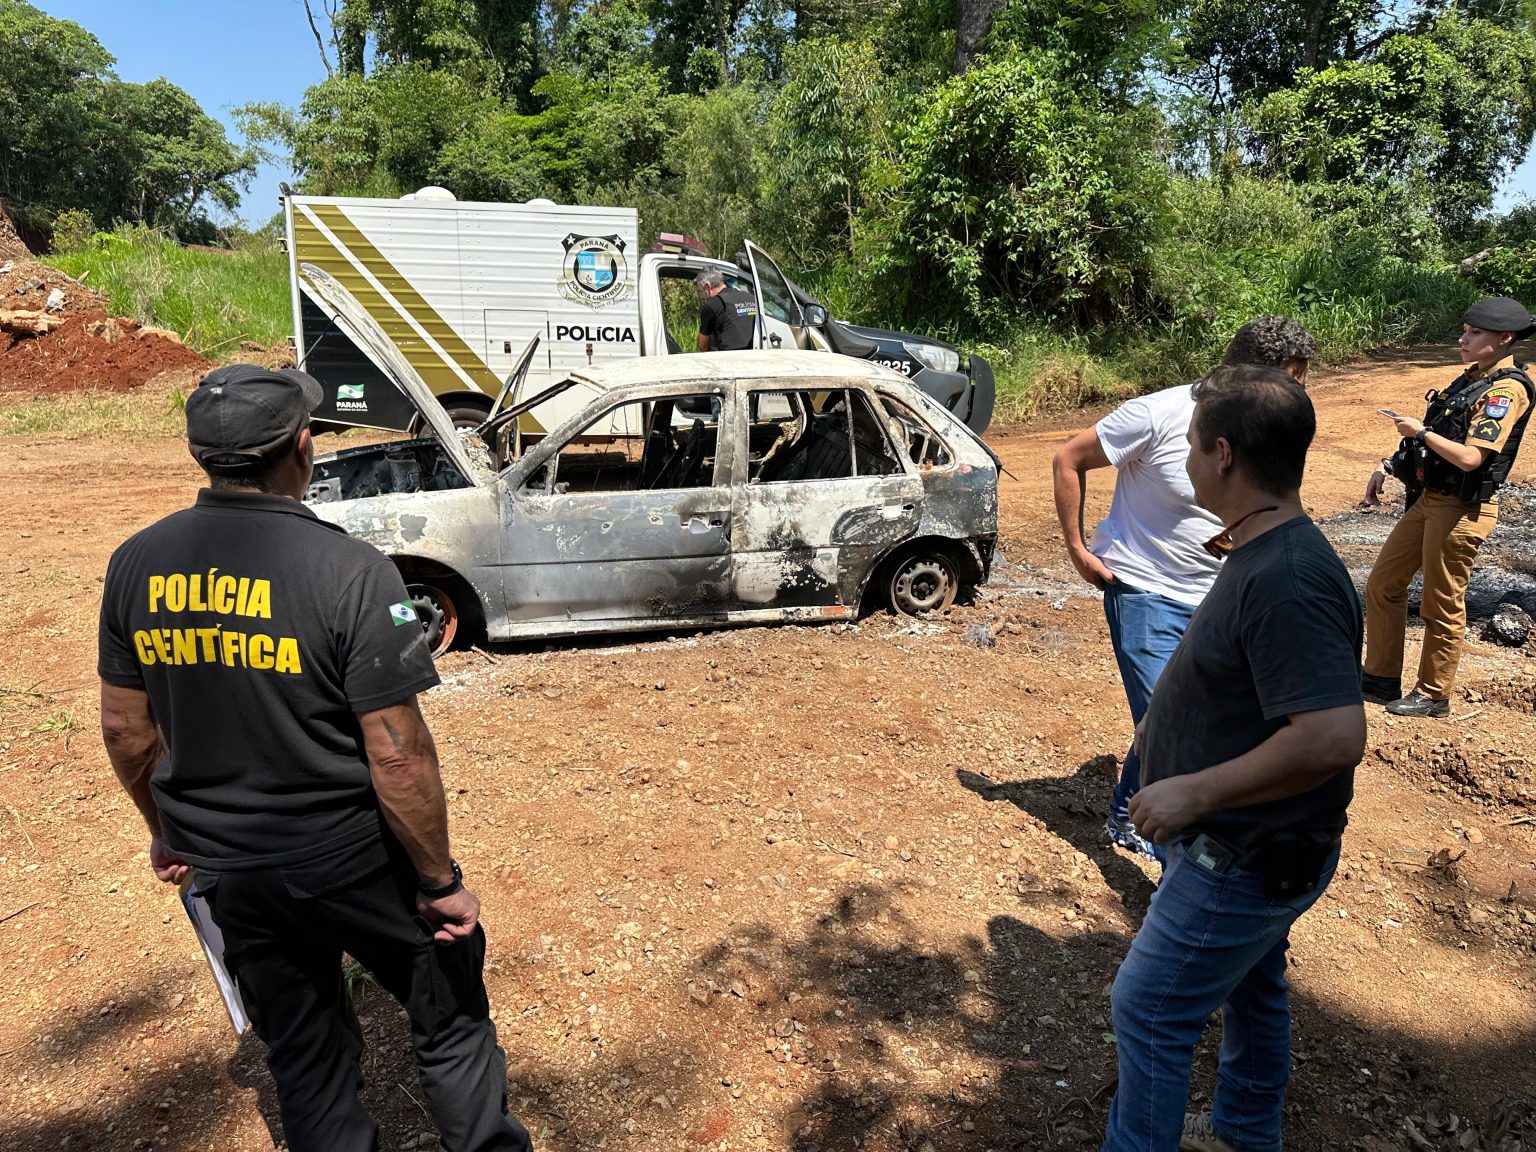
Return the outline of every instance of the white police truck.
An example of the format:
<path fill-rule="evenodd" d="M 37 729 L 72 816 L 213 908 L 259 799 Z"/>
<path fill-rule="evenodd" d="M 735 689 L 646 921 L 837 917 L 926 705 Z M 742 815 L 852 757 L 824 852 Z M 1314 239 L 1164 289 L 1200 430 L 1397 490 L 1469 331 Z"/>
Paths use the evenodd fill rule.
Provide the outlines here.
<path fill-rule="evenodd" d="M 481 423 L 534 337 L 539 337 L 516 391 L 529 396 L 577 371 L 626 357 L 692 354 L 699 302 L 690 281 L 709 269 L 758 299 L 758 348 L 819 349 L 883 364 L 902 373 L 978 433 L 990 423 L 996 391 L 987 361 L 930 338 L 841 324 L 783 274 L 766 252 L 748 240 L 735 262 L 712 258 L 686 237 L 664 234 L 648 253 L 638 252 L 638 214 L 631 208 L 557 205 L 547 201 L 512 204 L 459 201 L 443 188 L 427 188 L 400 199 L 301 196 L 283 187 L 297 362 L 324 385 L 326 399 L 315 415 L 320 427 L 413 428 L 420 416 L 375 357 L 354 341 L 304 274 L 305 265 L 322 270 L 351 293 L 424 380 L 457 424 L 468 427 Z"/>

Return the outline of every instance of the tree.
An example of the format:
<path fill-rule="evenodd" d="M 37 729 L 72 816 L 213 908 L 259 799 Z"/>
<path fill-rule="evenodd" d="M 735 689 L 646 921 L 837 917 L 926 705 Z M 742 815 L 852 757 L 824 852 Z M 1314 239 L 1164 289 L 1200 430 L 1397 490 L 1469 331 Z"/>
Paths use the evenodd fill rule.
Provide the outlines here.
<path fill-rule="evenodd" d="M 1005 331 L 1025 312 L 1100 323 L 1124 315 L 1136 307 L 1145 284 L 1151 240 L 1168 176 L 1153 143 L 1155 124 L 1145 113 L 1116 107 L 1045 57 L 1022 55 L 983 62 L 930 94 L 897 140 L 898 167 L 891 212 L 884 225 L 889 251 L 883 262 L 883 278 L 906 286 L 908 308 L 933 322 L 959 324 L 963 329 Z"/>
<path fill-rule="evenodd" d="M 110 72 L 113 59 L 92 35 L 73 23 L 54 19 L 21 0 L 0 0 L 0 196 L 35 229 L 44 230 L 57 212 L 77 207 L 104 224 L 115 219 L 161 225 L 185 235 L 207 236 L 207 203 L 233 208 L 256 163 L 253 151 L 232 146 L 223 129 L 182 90 L 162 79 L 142 85 L 123 83 Z"/>
<path fill-rule="evenodd" d="M 772 105 L 772 153 L 778 160 L 771 168 L 769 202 L 778 221 L 778 232 L 803 265 L 815 266 L 840 247 L 850 257 L 856 253 L 856 233 L 870 200 L 873 164 L 889 155 L 884 125 L 889 111 L 882 72 L 872 44 L 829 39 L 806 41 L 788 50 L 786 82 Z"/>
<path fill-rule="evenodd" d="M 1523 156 L 1536 130 L 1536 39 L 1530 32 L 1446 12 L 1419 31 L 1388 36 L 1364 60 L 1339 60 L 1321 69 L 1301 71 L 1294 86 L 1273 92 L 1250 109 L 1251 143 L 1263 170 L 1302 181 L 1346 187 L 1374 185 L 1427 205 L 1446 229 L 1461 229 L 1491 202 L 1493 190 Z"/>
<path fill-rule="evenodd" d="M 220 124 L 208 116 L 186 92 L 161 78 L 142 85 L 115 83 L 103 88 L 101 112 L 113 128 L 92 140 L 92 175 L 82 192 L 97 203 L 96 220 L 110 220 L 115 216 L 159 226 L 184 236 L 208 232 L 201 205 L 205 196 L 229 212 L 239 206 L 241 189 L 254 166 L 248 151 L 234 149 Z"/>
<path fill-rule="evenodd" d="M 340 0 L 331 19 L 342 75 L 363 76 L 371 41 L 376 68 L 408 64 L 461 73 L 461 77 L 525 111 L 531 109 L 532 89 L 542 71 L 539 49 L 539 0 Z"/>
<path fill-rule="evenodd" d="M 1163 51 L 1170 32 L 1166 17 L 1173 0 L 1013 0 L 998 15 L 989 38 L 993 51 L 1029 52 L 1051 57 L 1058 65 L 1108 96 L 1129 103 L 1146 84 L 1146 61 Z"/>
<path fill-rule="evenodd" d="M 276 105 L 248 105 L 236 111 L 249 138 L 280 145 L 288 152 L 301 187 L 309 194 L 397 196 L 428 183 L 445 145 L 471 129 L 497 102 L 457 72 L 411 63 L 382 64 L 371 77 L 340 74 L 308 89 L 296 115 Z"/>
<path fill-rule="evenodd" d="M 90 136 L 94 122 L 93 101 L 114 60 L 94 37 L 74 23 L 52 19 L 30 5 L 13 0 L 0 0 L 0 192 L 11 210 L 35 227 L 45 228 L 53 213 L 71 206 L 75 172 L 71 159 Z"/>

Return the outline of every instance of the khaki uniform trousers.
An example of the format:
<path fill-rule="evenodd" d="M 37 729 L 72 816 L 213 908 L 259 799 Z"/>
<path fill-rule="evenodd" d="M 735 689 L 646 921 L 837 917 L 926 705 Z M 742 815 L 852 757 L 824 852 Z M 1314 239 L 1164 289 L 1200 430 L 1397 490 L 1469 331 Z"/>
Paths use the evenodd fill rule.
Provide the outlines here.
<path fill-rule="evenodd" d="M 1426 625 L 1416 689 L 1434 700 L 1447 700 L 1454 683 L 1466 624 L 1465 594 L 1478 550 L 1496 525 L 1497 505 L 1466 502 L 1427 490 L 1402 517 L 1384 544 L 1369 577 L 1366 589 L 1367 654 L 1363 670 L 1370 675 L 1395 679 L 1402 677 L 1407 591 L 1415 572 L 1424 571 L 1421 615 Z"/>

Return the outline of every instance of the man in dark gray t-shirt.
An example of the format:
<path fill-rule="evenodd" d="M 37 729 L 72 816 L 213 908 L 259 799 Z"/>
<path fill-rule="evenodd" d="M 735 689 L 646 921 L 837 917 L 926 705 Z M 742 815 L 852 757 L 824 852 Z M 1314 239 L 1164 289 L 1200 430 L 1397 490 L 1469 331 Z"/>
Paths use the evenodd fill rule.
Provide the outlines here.
<path fill-rule="evenodd" d="M 1278 369 L 1222 368 L 1196 387 L 1187 468 L 1197 501 L 1227 525 L 1206 547 L 1226 560 L 1157 685 L 1138 735 L 1143 784 L 1128 807 L 1139 834 L 1170 847 L 1168 867 L 1112 988 L 1119 1077 L 1103 1148 L 1108 1152 L 1281 1152 L 1281 1115 L 1291 1056 L 1286 954 L 1289 926 L 1319 897 L 1332 876 L 1366 734 L 1360 687 L 1361 609 L 1347 571 L 1300 505 L 1299 487 L 1316 420 L 1305 391 Z M 1210 1114 L 1185 1115 L 1193 1053 L 1210 1012 L 1223 1009 L 1222 1056 Z"/>
<path fill-rule="evenodd" d="M 1208 598 L 1210 609 L 1197 612 L 1154 695 L 1141 740 L 1146 783 L 1187 776 L 1250 752 L 1288 725 L 1290 716 L 1360 703 L 1361 610 L 1349 574 L 1311 519 L 1300 515 L 1261 534 L 1230 554 Z M 1270 839 L 1281 833 L 1337 840 L 1346 825 L 1346 809 L 1353 795 L 1353 767 L 1348 767 L 1295 794 L 1207 812 L 1177 834 L 1182 842 L 1206 832 L 1247 862 Z"/>

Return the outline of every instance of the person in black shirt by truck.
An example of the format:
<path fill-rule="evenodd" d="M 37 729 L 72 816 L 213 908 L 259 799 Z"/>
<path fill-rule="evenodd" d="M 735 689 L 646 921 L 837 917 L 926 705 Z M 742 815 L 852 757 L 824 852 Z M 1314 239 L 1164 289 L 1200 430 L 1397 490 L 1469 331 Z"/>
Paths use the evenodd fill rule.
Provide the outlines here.
<path fill-rule="evenodd" d="M 210 372 L 185 403 L 189 447 L 211 480 L 193 506 L 149 526 L 116 549 L 106 575 L 99 633 L 102 729 L 109 760 L 150 829 L 150 865 L 162 881 L 179 882 L 191 871 L 225 940 L 225 954 L 257 1033 L 267 1046 L 288 1148 L 295 1152 L 367 1152 L 378 1147 L 378 1129 L 359 1103 L 361 1036 L 347 996 L 340 961 L 345 950 L 408 1009 L 422 1082 L 445 1152 L 529 1152 L 529 1135 L 506 1109 L 506 1071 L 483 984 L 485 941 L 477 901 L 450 855 L 446 806 L 435 747 L 416 698 L 439 681 L 400 575 L 387 557 L 320 520 L 301 502 L 314 463 L 308 416 L 322 399 L 320 385 L 305 373 L 237 365 Z"/>
<path fill-rule="evenodd" d="M 756 300 L 751 293 L 728 287 L 720 271 L 706 271 L 694 280 L 703 295 L 700 312 L 699 331 L 696 347 L 698 351 L 727 351 L 748 350 L 754 347 L 758 318 Z"/>

